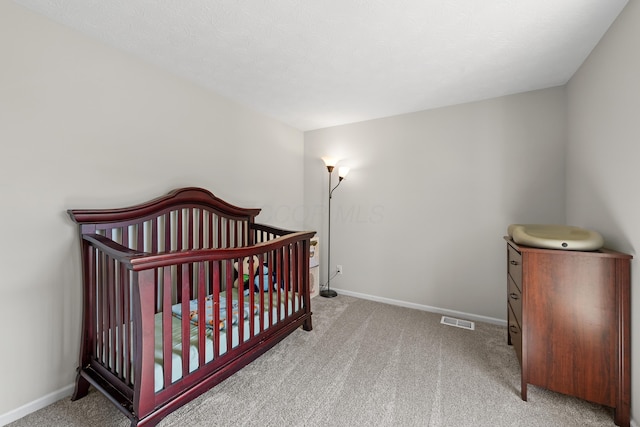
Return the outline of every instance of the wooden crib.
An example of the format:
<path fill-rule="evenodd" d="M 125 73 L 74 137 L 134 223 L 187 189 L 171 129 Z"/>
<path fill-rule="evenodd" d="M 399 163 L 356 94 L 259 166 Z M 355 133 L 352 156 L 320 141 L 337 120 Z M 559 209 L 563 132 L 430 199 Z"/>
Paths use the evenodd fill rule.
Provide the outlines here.
<path fill-rule="evenodd" d="M 309 332 L 312 328 L 309 287 L 309 255 L 311 232 L 293 232 L 254 223 L 261 209 L 244 209 L 230 204 L 199 188 L 183 188 L 151 201 L 127 208 L 88 210 L 69 210 L 69 215 L 79 225 L 83 276 L 83 319 L 79 367 L 73 400 L 85 397 L 91 384 L 109 398 L 131 421 L 132 426 L 155 425 L 166 415 L 219 383 L 262 354 L 300 326 Z"/>

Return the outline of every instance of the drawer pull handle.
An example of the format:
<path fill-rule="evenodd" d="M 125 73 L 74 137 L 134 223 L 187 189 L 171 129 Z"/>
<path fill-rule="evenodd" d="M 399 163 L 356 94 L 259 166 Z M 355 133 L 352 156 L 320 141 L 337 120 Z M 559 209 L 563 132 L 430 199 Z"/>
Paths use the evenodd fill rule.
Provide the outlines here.
<path fill-rule="evenodd" d="M 513 292 L 508 295 L 514 300 L 518 300 L 519 298 L 518 294 L 514 292 Z"/>
<path fill-rule="evenodd" d="M 514 260 L 511 260 L 510 263 L 512 265 L 518 265 L 518 262 Z"/>
<path fill-rule="evenodd" d="M 518 328 L 514 325 L 510 325 L 510 327 L 509 328 L 512 333 L 517 334 L 518 332 Z"/>

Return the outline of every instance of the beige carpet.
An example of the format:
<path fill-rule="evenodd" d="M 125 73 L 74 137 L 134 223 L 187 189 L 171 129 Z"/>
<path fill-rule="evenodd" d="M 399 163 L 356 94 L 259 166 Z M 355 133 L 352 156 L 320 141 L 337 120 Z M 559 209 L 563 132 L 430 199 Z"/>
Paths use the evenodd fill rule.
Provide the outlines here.
<path fill-rule="evenodd" d="M 440 315 L 344 296 L 331 299 L 317 297 L 312 300 L 314 329 L 311 333 L 298 330 L 257 360 L 215 388 L 165 418 L 160 426 L 430 426 L 434 427 L 495 426 L 614 426 L 611 411 L 604 407 L 530 386 L 527 403 L 520 399 L 519 365 L 512 348 L 506 344 L 506 327 L 476 323 L 476 331 L 470 331 L 440 324 Z M 11 427 L 34 426 L 128 426 L 130 421 L 96 391 L 76 402 L 65 399 L 13 423 Z"/>

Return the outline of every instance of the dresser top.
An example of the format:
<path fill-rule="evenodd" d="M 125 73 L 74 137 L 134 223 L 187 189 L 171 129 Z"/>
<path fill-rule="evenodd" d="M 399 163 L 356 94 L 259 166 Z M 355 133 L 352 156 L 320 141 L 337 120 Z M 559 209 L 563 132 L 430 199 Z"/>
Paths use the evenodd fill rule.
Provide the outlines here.
<path fill-rule="evenodd" d="M 554 249 L 538 248 L 522 245 L 515 242 L 508 236 L 504 236 L 504 238 L 511 247 L 522 253 L 544 253 L 557 255 L 576 256 L 599 257 L 613 258 L 632 259 L 632 255 L 620 252 L 606 248 L 602 248 L 594 251 L 582 251 L 566 250 Z"/>

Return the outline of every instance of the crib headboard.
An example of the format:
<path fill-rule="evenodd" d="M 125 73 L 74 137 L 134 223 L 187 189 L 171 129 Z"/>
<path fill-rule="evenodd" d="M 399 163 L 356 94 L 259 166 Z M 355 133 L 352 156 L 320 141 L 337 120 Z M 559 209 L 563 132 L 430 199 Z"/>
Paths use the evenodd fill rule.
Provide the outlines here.
<path fill-rule="evenodd" d="M 237 207 L 217 197 L 208 190 L 195 187 L 189 187 L 174 190 L 163 196 L 147 202 L 125 208 L 70 210 L 68 212 L 72 220 L 79 224 L 81 234 L 97 234 L 105 236 L 130 249 L 150 253 L 176 251 L 187 249 L 230 248 L 250 246 L 256 242 L 252 229 L 260 209 L 250 209 Z"/>

